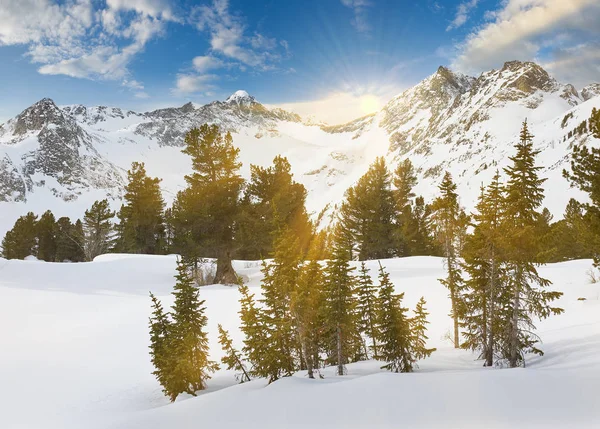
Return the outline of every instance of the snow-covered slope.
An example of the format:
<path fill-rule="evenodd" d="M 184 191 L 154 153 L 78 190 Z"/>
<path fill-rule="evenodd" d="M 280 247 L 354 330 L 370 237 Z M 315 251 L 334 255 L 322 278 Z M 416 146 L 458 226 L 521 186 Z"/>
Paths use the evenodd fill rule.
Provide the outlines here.
<path fill-rule="evenodd" d="M 249 428 L 273 429 L 290 428 L 462 428 L 595 428 L 600 427 L 600 408 L 597 403 L 600 377 L 600 284 L 588 284 L 586 273 L 592 261 L 574 261 L 541 267 L 540 273 L 554 282 L 553 289 L 565 292 L 558 303 L 566 313 L 538 323 L 544 357 L 528 356 L 526 369 L 486 369 L 470 352 L 453 349 L 447 337 L 452 328 L 447 290 L 436 280 L 444 275 L 441 258 L 417 257 L 382 261 L 399 292 L 405 292 L 404 304 L 412 308 L 423 295 L 430 313 L 429 346 L 439 349 L 412 374 L 393 374 L 381 371 L 374 361 L 348 365 L 348 376 L 336 377 L 331 369 L 323 370 L 324 379 L 308 380 L 303 372 L 265 387 L 264 379 L 237 386 L 232 372 L 218 371 L 198 398 L 182 397 L 170 405 L 151 374 L 148 346 L 149 289 L 156 293 L 168 307 L 171 303 L 170 292 L 174 283 L 175 256 L 104 255 L 92 263 L 64 264 L 0 259 L 0 325 L 3 331 L 0 358 L 0 427 L 4 429 L 68 429 Z M 240 295 L 235 288 L 216 285 L 201 288 L 201 297 L 206 300 L 211 357 L 218 360 L 222 353 L 217 341 L 217 323 L 230 330 L 236 346 L 241 347 L 238 316 Z M 251 292 L 260 293 L 260 262 L 235 261 L 236 271 L 248 278 Z M 375 276 L 377 260 L 367 264 Z"/>
<path fill-rule="evenodd" d="M 507 165 L 522 122 L 526 117 L 536 138 L 535 143 L 542 152 L 539 162 L 545 167 L 541 174 L 548 178 L 547 189 L 552 189 L 545 203 L 555 215 L 561 215 L 570 196 L 585 197 L 570 189 L 560 173 L 568 164 L 571 147 L 575 143 L 599 144 L 589 133 L 573 134 L 572 130 L 589 117 L 592 107 L 600 107 L 600 84 L 590 84 L 579 92 L 571 85 L 559 83 L 537 64 L 512 61 L 475 79 L 441 67 L 431 76 L 394 98 L 379 112 L 342 125 L 331 126 L 303 120 L 296 114 L 263 105 L 245 91 L 237 91 L 224 101 L 217 101 L 201 106 L 191 103 L 178 107 L 139 113 L 105 106 L 89 107 L 78 105 L 57 107 L 52 100 L 43 99 L 0 127 L 0 234 L 10 227 L 18 215 L 30 210 L 40 212 L 49 208 L 60 216 L 80 217 L 95 199 L 110 197 L 114 207 L 118 206 L 126 171 L 133 161 L 144 161 L 150 174 L 164 179 L 161 185 L 167 202 L 184 186 L 183 176 L 190 171 L 190 160 L 180 152 L 185 131 L 205 123 L 216 123 L 233 134 L 235 144 L 240 147 L 244 175 L 248 177 L 250 164 L 268 165 L 277 154 L 289 157 L 297 180 L 305 184 L 309 192 L 307 204 L 309 211 L 316 213 L 329 204 L 333 206 L 343 198 L 344 191 L 358 179 L 377 156 L 385 156 L 392 168 L 403 158 L 409 157 L 418 169 L 420 181 L 417 191 L 428 198 L 433 197 L 444 169 L 451 171 L 458 184 L 462 202 L 468 209 L 473 207 L 480 185 L 489 181 L 495 171 Z"/>

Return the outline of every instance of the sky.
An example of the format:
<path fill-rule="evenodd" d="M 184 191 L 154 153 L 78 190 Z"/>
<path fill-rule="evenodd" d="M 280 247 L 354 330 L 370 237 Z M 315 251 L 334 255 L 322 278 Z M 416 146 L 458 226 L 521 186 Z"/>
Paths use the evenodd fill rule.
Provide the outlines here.
<path fill-rule="evenodd" d="M 440 64 L 474 76 L 514 59 L 538 62 L 560 81 L 580 87 L 600 80 L 600 0 L 266 0 L 0 0 L 0 120 L 7 120 L 41 98 L 49 97 L 59 104 L 111 105 L 139 111 L 181 105 L 189 101 L 200 104 L 223 99 L 238 89 L 246 90 L 264 104 L 280 106 L 331 123 L 342 123 L 376 111 L 397 94 L 435 72 Z"/>

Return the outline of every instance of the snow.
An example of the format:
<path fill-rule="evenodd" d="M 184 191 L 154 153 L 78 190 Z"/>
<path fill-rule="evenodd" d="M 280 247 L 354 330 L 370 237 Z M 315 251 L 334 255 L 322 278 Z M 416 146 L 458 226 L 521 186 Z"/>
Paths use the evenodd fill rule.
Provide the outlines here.
<path fill-rule="evenodd" d="M 600 284 L 589 284 L 586 273 L 591 266 L 589 259 L 542 266 L 540 273 L 555 282 L 553 288 L 565 292 L 559 303 L 566 313 L 538 323 L 544 357 L 528 356 L 526 369 L 484 369 L 470 352 L 453 349 L 447 338 L 452 326 L 448 293 L 436 280 L 444 275 L 442 259 L 431 257 L 416 257 L 381 261 L 390 272 L 398 292 L 405 292 L 404 304 L 411 308 L 424 295 L 430 315 L 429 346 L 439 348 L 429 359 L 419 362 L 419 368 L 414 374 L 393 374 L 381 371 L 376 361 L 349 364 L 347 377 L 334 376 L 332 367 L 322 370 L 323 380 L 308 380 L 303 372 L 265 387 L 263 379 L 236 386 L 233 373 L 221 370 L 208 382 L 208 389 L 196 398 L 182 397 L 170 405 L 152 376 L 148 353 L 149 290 L 157 294 L 170 307 L 176 256 L 102 255 L 92 263 L 63 264 L 0 259 L 0 324 L 3 328 L 0 358 L 0 428 L 101 429 L 210 428 L 417 428 L 600 427 L 597 389 L 600 382 Z M 242 338 L 238 328 L 239 292 L 233 287 L 214 285 L 201 288 L 201 296 L 206 302 L 212 359 L 219 359 L 223 355 L 218 345 L 216 327 L 219 322 L 230 331 L 238 348 Z M 235 269 L 248 280 L 252 293 L 260 293 L 260 261 L 235 261 Z M 378 261 L 367 263 L 374 276 Z"/>

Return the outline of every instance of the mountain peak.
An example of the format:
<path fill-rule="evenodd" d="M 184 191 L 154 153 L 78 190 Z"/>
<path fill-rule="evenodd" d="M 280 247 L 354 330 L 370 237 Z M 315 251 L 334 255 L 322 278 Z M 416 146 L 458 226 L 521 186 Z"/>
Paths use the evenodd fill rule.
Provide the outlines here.
<path fill-rule="evenodd" d="M 247 105 L 251 104 L 256 103 L 256 99 L 247 92 L 243 90 L 238 90 L 228 97 L 225 102 L 228 103 L 232 103 L 240 105 Z"/>

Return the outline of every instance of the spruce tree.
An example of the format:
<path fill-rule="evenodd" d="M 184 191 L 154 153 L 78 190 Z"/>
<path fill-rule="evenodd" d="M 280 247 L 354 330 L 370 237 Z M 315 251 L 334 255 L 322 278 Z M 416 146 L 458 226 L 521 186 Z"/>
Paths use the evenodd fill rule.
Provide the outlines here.
<path fill-rule="evenodd" d="M 369 347 L 375 360 L 378 356 L 377 339 L 379 336 L 377 320 L 377 316 L 379 312 L 378 304 L 379 304 L 377 291 L 379 289 L 374 284 L 365 263 L 362 262 L 359 270 L 359 274 L 357 278 L 357 286 L 356 290 L 357 300 L 357 313 L 359 317 L 359 332 L 369 338 L 373 344 Z M 369 357 L 369 350 L 365 345 L 365 356 Z"/>
<path fill-rule="evenodd" d="M 380 368 L 389 370 L 393 372 L 412 372 L 415 360 L 411 354 L 411 330 L 410 322 L 406 316 L 407 308 L 402 306 L 402 301 L 404 294 L 395 294 L 394 287 L 388 275 L 380 264 L 379 275 L 379 312 L 378 316 L 379 332 L 379 358 L 387 363 Z"/>
<path fill-rule="evenodd" d="M 7 232 L 2 242 L 2 256 L 7 259 L 23 259 L 30 255 L 37 256 L 37 236 L 36 232 L 37 216 L 30 212 L 25 215 L 18 218 L 12 229 Z"/>
<path fill-rule="evenodd" d="M 169 343 L 172 326 L 167 314 L 164 311 L 161 303 L 154 294 L 150 293 L 150 297 L 152 302 L 152 315 L 149 319 L 150 337 L 150 349 L 151 361 L 155 369 L 152 373 L 163 388 L 163 393 L 172 398 L 172 393 L 171 386 L 173 371 L 172 365 L 173 361 Z"/>
<path fill-rule="evenodd" d="M 41 216 L 36 225 L 36 233 L 38 240 L 37 258 L 49 262 L 54 262 L 56 259 L 56 250 L 57 246 L 56 241 L 56 221 L 52 212 L 48 210 Z"/>
<path fill-rule="evenodd" d="M 206 387 L 206 380 L 210 378 L 210 373 L 218 369 L 218 364 L 209 360 L 208 337 L 205 329 L 207 322 L 205 314 L 204 301 L 199 299 L 199 290 L 188 273 L 187 268 L 182 262 L 178 260 L 176 282 L 173 293 L 175 299 L 171 313 L 173 318 L 172 331 L 169 341 L 169 352 L 172 368 L 169 386 L 169 395 L 172 402 L 183 392 L 196 396 L 196 392 Z"/>
<path fill-rule="evenodd" d="M 85 258 L 87 261 L 91 261 L 97 256 L 109 251 L 113 243 L 113 225 L 111 220 L 115 216 L 114 212 L 110 210 L 108 200 L 103 200 L 94 202 L 91 208 L 85 212 L 82 224 L 82 231 L 83 235 L 82 239 Z"/>
<path fill-rule="evenodd" d="M 421 297 L 415 308 L 413 317 L 409 321 L 411 336 L 410 340 L 411 344 L 411 355 L 415 361 L 429 357 L 437 349 L 433 348 L 427 348 L 426 345 L 428 338 L 426 334 L 428 321 L 427 320 L 428 313 L 425 308 L 426 302 L 423 296 Z"/>
<path fill-rule="evenodd" d="M 520 135 L 520 140 L 515 146 L 516 154 L 510 158 L 513 164 L 504 169 L 508 179 L 506 184 L 504 218 L 502 230 L 508 280 L 506 286 L 510 293 L 510 300 L 507 304 L 511 318 L 503 329 L 506 343 L 505 355 L 510 367 L 515 367 L 524 362 L 526 352 L 542 353 L 535 347 L 538 337 L 532 332 L 534 328 L 533 317 L 545 318 L 552 314 L 561 314 L 563 309 L 552 307 L 550 303 L 561 296 L 561 292 L 548 291 L 544 289 L 552 283 L 538 274 L 536 267 L 536 259 L 539 252 L 538 232 L 541 215 L 538 211 L 544 197 L 542 185 L 545 180 L 538 177 L 541 167 L 535 165 L 535 158 L 538 153 L 533 147 L 533 136 L 529 131 L 525 120 Z"/>
<path fill-rule="evenodd" d="M 302 250 L 306 252 L 312 233 L 312 226 L 305 208 L 305 203 L 307 192 L 303 185 L 294 181 L 289 161 L 284 157 L 278 156 L 273 159 L 273 165 L 267 168 L 251 165 L 250 169 L 251 177 L 244 194 L 241 204 L 241 210 L 238 229 L 236 235 L 237 255 L 244 259 L 258 259 L 266 257 L 272 253 L 274 243 L 280 230 L 287 228 L 292 231 L 298 239 Z"/>
<path fill-rule="evenodd" d="M 291 309 L 295 322 L 297 337 L 300 343 L 302 356 L 309 378 L 314 378 L 314 372 L 319 366 L 319 347 L 321 340 L 321 314 L 323 306 L 323 292 L 324 280 L 323 271 L 319 262 L 319 256 L 322 251 L 322 236 L 317 235 L 310 246 L 306 262 L 300 269 L 297 286 L 291 296 Z"/>
<path fill-rule="evenodd" d="M 268 374 L 267 378 L 270 383 L 282 377 L 289 376 L 295 371 L 300 352 L 295 332 L 296 321 L 294 320 L 291 305 L 291 299 L 298 283 L 300 271 L 301 253 L 298 239 L 291 230 L 286 229 L 276 241 L 272 263 L 263 262 L 262 272 L 264 276 L 261 287 L 263 295 L 262 304 L 262 314 L 263 328 L 269 340 L 263 360 Z"/>
<path fill-rule="evenodd" d="M 128 172 L 128 182 L 125 188 L 124 204 L 118 214 L 120 222 L 118 226 L 119 235 L 116 241 L 117 251 L 126 253 L 149 254 L 158 254 L 162 252 L 164 245 L 164 218 L 163 214 L 164 204 L 160 189 L 160 179 L 147 177 L 144 163 L 133 162 L 131 168 Z"/>
<path fill-rule="evenodd" d="M 433 203 L 433 220 L 435 227 L 435 234 L 443 252 L 447 274 L 446 279 L 440 279 L 441 283 L 449 290 L 452 308 L 450 313 L 454 323 L 454 332 L 453 339 L 455 348 L 460 347 L 459 326 L 459 321 L 462 309 L 461 292 L 463 285 L 460 267 L 459 257 L 463 241 L 466 234 L 466 216 L 459 204 L 456 184 L 454 184 L 450 173 L 446 172 L 439 187 L 440 195 Z"/>
<path fill-rule="evenodd" d="M 262 311 L 256 304 L 254 294 L 251 294 L 247 286 L 239 280 L 239 290 L 241 295 L 240 302 L 240 316 L 241 324 L 240 328 L 244 336 L 244 346 L 242 350 L 251 367 L 249 372 L 251 376 L 265 378 L 269 376 L 269 369 L 265 362 L 265 357 L 267 353 L 268 343 L 269 339 L 264 328 Z"/>
<path fill-rule="evenodd" d="M 221 360 L 223 364 L 225 364 L 227 369 L 236 371 L 236 378 L 242 383 L 251 380 L 242 359 L 240 352 L 233 347 L 233 342 L 230 337 L 228 332 L 219 323 L 218 327 L 219 335 L 219 343 L 225 353 Z"/>
<path fill-rule="evenodd" d="M 412 218 L 413 214 L 412 200 L 415 196 L 413 189 L 417 183 L 417 178 L 412 163 L 408 158 L 399 163 L 394 173 L 393 181 L 396 206 L 396 218 L 397 254 L 400 256 L 408 256 L 414 254 L 414 248 L 415 232 L 412 228 L 414 222 Z"/>
<path fill-rule="evenodd" d="M 374 162 L 366 173 L 359 180 L 357 184 L 347 190 L 345 200 L 340 209 L 340 226 L 343 232 L 358 254 L 359 260 L 364 260 L 386 258 L 394 256 L 396 246 L 394 232 L 395 228 L 394 219 L 396 211 L 393 192 L 391 188 L 391 178 L 384 159 L 380 156 Z"/>
<path fill-rule="evenodd" d="M 323 312 L 324 334 L 326 338 L 325 350 L 327 354 L 327 362 L 337 365 L 337 375 L 345 375 L 345 365 L 354 357 L 359 357 L 362 343 L 358 329 L 358 318 L 356 314 L 356 300 L 354 294 L 356 286 L 356 280 L 352 273 L 353 269 L 350 265 L 351 249 L 347 246 L 339 229 L 336 229 L 330 257 L 326 264 L 323 303 Z"/>
<path fill-rule="evenodd" d="M 59 262 L 67 261 L 74 262 L 82 262 L 85 258 L 83 253 L 82 230 L 82 224 L 80 220 L 77 220 L 73 225 L 68 217 L 61 217 L 56 222 L 56 261 Z"/>

